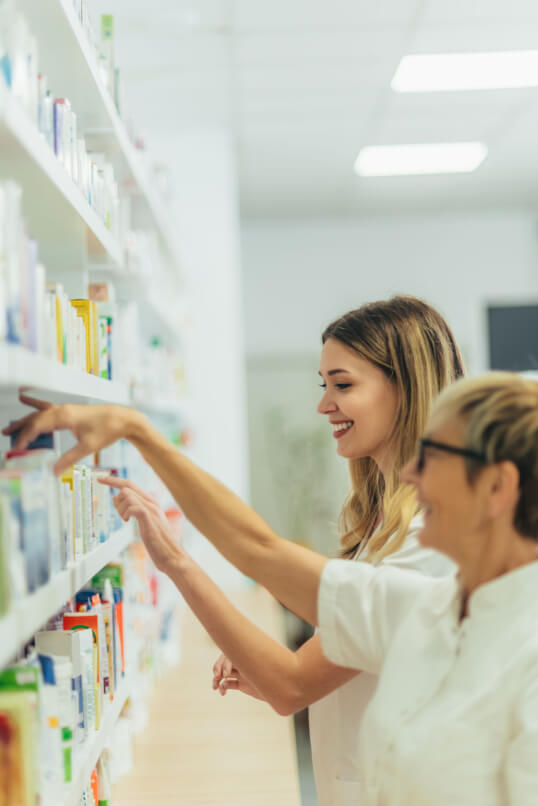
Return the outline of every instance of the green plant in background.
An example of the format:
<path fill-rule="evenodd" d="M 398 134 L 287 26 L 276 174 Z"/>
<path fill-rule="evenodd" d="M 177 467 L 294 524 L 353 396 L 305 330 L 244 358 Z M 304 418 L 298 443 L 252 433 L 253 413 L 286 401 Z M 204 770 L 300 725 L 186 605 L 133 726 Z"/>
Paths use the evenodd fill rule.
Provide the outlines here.
<path fill-rule="evenodd" d="M 290 538 L 322 551 L 326 551 L 327 537 L 333 531 L 330 519 L 333 510 L 327 490 L 330 442 L 330 436 L 326 427 L 300 427 L 286 419 L 284 407 L 273 407 L 264 414 L 264 434 L 270 474 L 274 492 L 275 503 L 283 533 Z"/>

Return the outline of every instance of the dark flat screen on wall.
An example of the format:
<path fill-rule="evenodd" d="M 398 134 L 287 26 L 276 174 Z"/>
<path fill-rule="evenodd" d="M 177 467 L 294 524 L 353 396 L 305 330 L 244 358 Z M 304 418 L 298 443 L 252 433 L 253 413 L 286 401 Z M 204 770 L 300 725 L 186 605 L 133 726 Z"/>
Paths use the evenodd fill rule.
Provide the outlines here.
<path fill-rule="evenodd" d="M 489 354 L 491 369 L 516 371 L 531 370 L 538 370 L 538 305 L 523 305 L 519 306 L 488 306 Z"/>

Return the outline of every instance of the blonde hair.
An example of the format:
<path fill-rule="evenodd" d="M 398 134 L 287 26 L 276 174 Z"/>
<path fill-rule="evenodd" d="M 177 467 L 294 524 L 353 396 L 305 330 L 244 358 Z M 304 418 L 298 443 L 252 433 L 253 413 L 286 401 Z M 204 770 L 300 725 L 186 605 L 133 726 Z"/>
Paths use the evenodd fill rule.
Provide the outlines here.
<path fill-rule="evenodd" d="M 442 394 L 433 409 L 428 429 L 435 428 L 450 419 L 461 418 L 464 423 L 466 447 L 484 456 L 486 465 L 504 461 L 512 461 L 518 469 L 520 478 L 520 495 L 514 518 L 514 527 L 523 536 L 538 540 L 538 381 L 508 372 L 493 372 L 479 378 L 460 381 Z M 467 474 L 470 482 L 474 481 L 484 464 L 472 459 L 466 459 Z"/>
<path fill-rule="evenodd" d="M 389 439 L 393 447 L 394 461 L 391 471 L 384 477 L 375 461 L 369 457 L 349 460 L 351 491 L 343 506 L 340 518 L 342 556 L 351 557 L 360 545 L 368 544 L 368 561 L 376 562 L 399 549 L 406 538 L 411 520 L 419 510 L 414 490 L 399 481 L 400 470 L 414 455 L 418 438 L 424 431 L 434 399 L 444 387 L 464 374 L 463 362 L 454 338 L 443 317 L 427 303 L 410 296 L 396 296 L 388 300 L 370 303 L 341 317 L 327 327 L 322 336 L 323 344 L 331 337 L 352 349 L 361 357 L 379 367 L 396 386 L 398 393 L 398 410 Z M 383 521 L 380 529 L 372 536 L 374 529 L 381 516 Z"/>

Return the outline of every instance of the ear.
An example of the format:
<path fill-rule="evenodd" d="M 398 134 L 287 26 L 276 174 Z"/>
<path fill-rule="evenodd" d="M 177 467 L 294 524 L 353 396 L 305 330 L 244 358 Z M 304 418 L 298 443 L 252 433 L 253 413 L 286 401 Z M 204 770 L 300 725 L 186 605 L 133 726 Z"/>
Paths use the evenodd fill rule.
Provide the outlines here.
<path fill-rule="evenodd" d="M 491 468 L 492 475 L 490 481 L 490 514 L 493 518 L 497 518 L 507 511 L 513 512 L 516 508 L 520 493 L 519 489 L 520 477 L 519 471 L 516 465 L 511 461 L 503 461 Z"/>

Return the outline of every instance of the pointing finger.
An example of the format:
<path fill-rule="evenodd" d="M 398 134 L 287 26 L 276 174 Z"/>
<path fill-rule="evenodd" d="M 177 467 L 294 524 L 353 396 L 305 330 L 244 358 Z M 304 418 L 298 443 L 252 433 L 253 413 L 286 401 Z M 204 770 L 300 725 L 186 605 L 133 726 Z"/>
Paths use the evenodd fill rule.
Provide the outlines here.
<path fill-rule="evenodd" d="M 27 395 L 23 390 L 19 390 L 19 398 L 20 402 L 26 405 L 30 406 L 39 410 L 44 410 L 51 407 L 53 405 L 49 402 Z"/>

